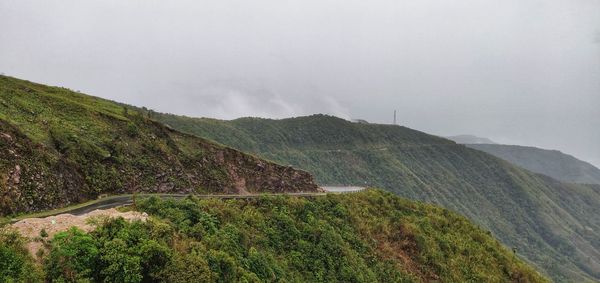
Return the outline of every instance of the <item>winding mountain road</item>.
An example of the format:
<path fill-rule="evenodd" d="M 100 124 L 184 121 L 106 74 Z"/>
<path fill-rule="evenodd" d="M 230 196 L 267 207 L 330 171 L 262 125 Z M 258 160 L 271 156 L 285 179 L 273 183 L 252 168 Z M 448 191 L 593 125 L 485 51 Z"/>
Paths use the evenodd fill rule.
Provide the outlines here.
<path fill-rule="evenodd" d="M 349 193 L 356 192 L 366 189 L 363 187 L 350 186 L 346 187 L 338 187 L 326 186 L 322 188 L 327 192 L 305 193 L 277 193 L 243 194 L 245 195 L 226 194 L 218 195 L 212 194 L 208 195 L 186 194 L 137 194 L 135 198 L 145 198 L 153 196 L 166 199 L 168 198 L 181 199 L 189 196 L 193 196 L 199 198 L 237 199 L 250 199 L 265 196 L 276 196 L 280 195 L 302 197 L 316 197 L 330 194 Z M 126 195 L 119 195 L 102 198 L 91 202 L 87 205 L 67 210 L 60 211 L 55 213 L 46 214 L 45 217 L 63 214 L 82 215 L 98 209 L 107 209 L 132 204 L 133 202 L 133 194 L 128 194 Z"/>

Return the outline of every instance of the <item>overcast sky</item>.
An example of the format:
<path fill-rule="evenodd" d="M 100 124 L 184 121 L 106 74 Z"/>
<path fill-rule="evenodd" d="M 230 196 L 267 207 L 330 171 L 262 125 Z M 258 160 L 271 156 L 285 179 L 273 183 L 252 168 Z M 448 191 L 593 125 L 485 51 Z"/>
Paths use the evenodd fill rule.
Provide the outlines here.
<path fill-rule="evenodd" d="M 67 87 L 98 96 L 170 113 L 230 119 L 246 115 L 279 118 L 325 112 L 345 118 L 360 118 L 375 122 L 390 123 L 397 108 L 399 124 L 438 135 L 473 134 L 490 138 L 498 142 L 531 145 L 560 150 L 600 166 L 600 0 L 357 0 L 178 1 L 126 0 L 102 1 L 0 0 L 0 72 L 28 80 Z"/>

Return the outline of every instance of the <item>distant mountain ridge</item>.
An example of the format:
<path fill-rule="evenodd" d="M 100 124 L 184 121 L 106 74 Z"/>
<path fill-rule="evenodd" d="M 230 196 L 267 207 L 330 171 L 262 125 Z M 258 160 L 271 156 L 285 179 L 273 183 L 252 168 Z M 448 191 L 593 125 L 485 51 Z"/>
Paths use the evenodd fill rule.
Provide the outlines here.
<path fill-rule="evenodd" d="M 487 228 L 507 246 L 515 249 L 556 281 L 563 282 L 600 280 L 600 191 L 597 186 L 566 184 L 522 169 L 496 157 L 451 141 L 400 126 L 354 123 L 330 116 L 318 115 L 278 120 L 254 118 L 244 118 L 228 121 L 153 113 L 152 117 L 179 130 L 214 140 L 280 163 L 293 165 L 313 173 L 321 184 L 365 184 L 383 188 L 405 197 L 438 204 L 459 212 Z"/>
<path fill-rule="evenodd" d="M 550 150 L 533 147 L 512 145 L 467 144 L 468 147 L 483 151 L 503 159 L 531 171 L 549 176 L 561 181 L 585 184 L 600 184 L 600 170 L 591 164 L 556 150 Z"/>
<path fill-rule="evenodd" d="M 447 137 L 447 138 L 460 144 L 496 144 L 495 142 L 487 138 L 475 136 L 473 135 L 457 135 L 455 136 L 451 136 Z"/>
<path fill-rule="evenodd" d="M 533 172 L 546 175 L 561 181 L 574 183 L 587 184 L 600 184 L 600 169 L 589 163 L 578 159 L 572 156 L 556 150 L 550 150 L 527 146 L 495 144 L 489 139 L 471 136 L 456 136 L 449 139 L 474 149 L 480 150 L 505 160 Z"/>

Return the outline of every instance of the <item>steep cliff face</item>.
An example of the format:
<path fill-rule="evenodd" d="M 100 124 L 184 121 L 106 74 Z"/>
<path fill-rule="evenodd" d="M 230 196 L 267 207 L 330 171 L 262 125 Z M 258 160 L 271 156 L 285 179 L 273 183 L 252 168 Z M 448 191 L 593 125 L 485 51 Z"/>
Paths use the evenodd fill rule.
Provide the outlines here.
<path fill-rule="evenodd" d="M 319 191 L 311 175 L 306 172 L 279 165 L 194 136 L 180 133 L 148 118 L 143 114 L 113 102 L 73 92 L 63 88 L 49 87 L 7 77 L 0 76 L 0 215 L 54 208 L 95 198 L 101 194 L 138 192 L 218 193 L 282 192 Z"/>

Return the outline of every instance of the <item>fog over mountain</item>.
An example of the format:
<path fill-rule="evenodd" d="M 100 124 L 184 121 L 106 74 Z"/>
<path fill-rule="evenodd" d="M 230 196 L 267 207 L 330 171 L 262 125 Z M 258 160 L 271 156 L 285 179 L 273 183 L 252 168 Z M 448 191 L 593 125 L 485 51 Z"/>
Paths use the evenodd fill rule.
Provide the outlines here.
<path fill-rule="evenodd" d="M 483 137 L 479 137 L 471 135 L 455 135 L 457 136 L 452 136 L 446 137 L 446 138 L 456 142 L 456 143 L 463 144 L 496 144 L 495 142 L 487 138 Z"/>
<path fill-rule="evenodd" d="M 0 72 L 34 81 L 70 87 L 95 95 L 172 113 L 228 119 L 244 116 L 257 116 L 278 118 L 326 112 L 346 119 L 359 118 L 378 123 L 390 123 L 396 108 L 400 124 L 441 136 L 471 133 L 505 144 L 531 145 L 561 150 L 600 167 L 600 0 L 480 0 L 366 1 L 350 0 L 322 1 L 163 1 L 151 0 L 112 1 L 2 0 L 0 4 Z"/>

